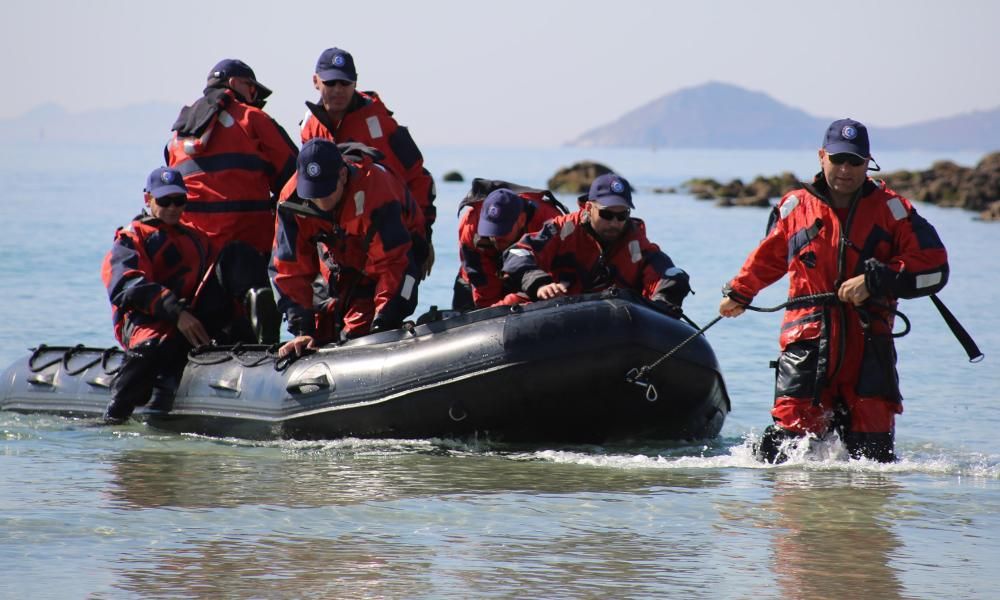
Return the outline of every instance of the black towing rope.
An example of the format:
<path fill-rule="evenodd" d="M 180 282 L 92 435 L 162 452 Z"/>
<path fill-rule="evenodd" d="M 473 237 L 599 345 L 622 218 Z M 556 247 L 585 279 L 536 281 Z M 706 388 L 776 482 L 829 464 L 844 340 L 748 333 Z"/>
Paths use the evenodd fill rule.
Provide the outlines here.
<path fill-rule="evenodd" d="M 625 376 L 625 381 L 646 388 L 646 399 L 650 402 L 655 402 L 658 398 L 658 393 L 654 385 L 647 378 L 650 372 L 685 346 L 720 321 L 724 316 L 718 315 L 704 327 L 699 328 L 691 335 L 675 346 L 651 364 L 631 369 Z M 814 306 L 834 303 L 837 299 L 836 293 L 832 292 L 823 293 L 796 297 L 774 307 L 757 307 L 750 305 L 744 305 L 745 310 L 764 313 L 776 312 L 785 308 Z M 902 335 L 909 331 L 909 321 L 901 315 L 908 326 Z M 693 326 L 697 327 L 690 319 L 684 319 Z"/>
<path fill-rule="evenodd" d="M 651 364 L 632 369 L 625 375 L 625 381 L 646 388 L 646 397 L 649 402 L 657 401 L 658 395 L 654 385 L 646 379 L 651 371 L 686 345 L 724 318 L 720 315 L 678 344 Z M 985 357 L 971 336 L 937 296 L 933 294 L 929 297 L 969 357 L 969 361 L 975 363 L 980 361 Z M 772 307 L 757 307 L 750 305 L 744 305 L 745 310 L 764 313 L 772 313 L 783 309 L 833 304 L 838 301 L 835 291 L 793 298 L 782 304 Z M 907 316 L 896 308 L 874 301 L 870 302 L 876 306 L 890 312 L 901 319 L 906 327 L 898 333 L 892 333 L 892 338 L 901 338 L 910 332 L 911 324 Z M 691 320 L 683 317 L 691 326 L 697 327 Z"/>

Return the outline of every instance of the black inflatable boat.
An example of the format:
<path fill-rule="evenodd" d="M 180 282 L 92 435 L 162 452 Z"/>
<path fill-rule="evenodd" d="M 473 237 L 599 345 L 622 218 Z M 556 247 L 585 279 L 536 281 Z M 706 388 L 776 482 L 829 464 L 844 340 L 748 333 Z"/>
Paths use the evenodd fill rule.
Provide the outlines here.
<path fill-rule="evenodd" d="M 442 318 L 430 313 L 423 324 L 331 345 L 289 363 L 276 359 L 272 348 L 256 347 L 217 348 L 193 352 L 171 406 L 156 398 L 134 416 L 159 429 L 229 437 L 317 439 L 347 437 L 421 438 L 484 435 L 497 441 L 594 443 L 645 439 L 668 440 L 701 439 L 717 435 L 731 406 L 715 355 L 704 336 L 697 336 L 635 383 L 626 377 L 630 370 L 651 364 L 697 332 L 690 325 L 657 311 L 656 307 L 631 294 L 613 291 L 513 307 L 491 308 Z M 0 380 L 0 410 L 84 417 L 100 416 L 109 400 L 109 387 L 122 354 L 116 349 L 42 346 L 9 367 Z"/>

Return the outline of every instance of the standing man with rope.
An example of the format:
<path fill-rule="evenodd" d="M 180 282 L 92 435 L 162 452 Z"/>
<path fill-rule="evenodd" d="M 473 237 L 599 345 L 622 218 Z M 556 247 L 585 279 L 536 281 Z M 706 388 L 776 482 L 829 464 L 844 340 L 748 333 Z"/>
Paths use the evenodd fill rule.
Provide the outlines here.
<path fill-rule="evenodd" d="M 758 458 L 775 464 L 786 459 L 781 447 L 783 440 L 837 431 L 852 457 L 894 462 L 894 419 L 902 411 L 892 331 L 897 299 L 934 295 L 946 285 L 949 273 L 946 250 L 933 226 L 919 215 L 909 201 L 867 175 L 871 158 L 867 128 L 857 120 L 843 119 L 831 123 L 818 154 L 821 170 L 812 183 L 787 193 L 775 207 L 766 237 L 748 257 L 738 275 L 725 286 L 719 312 L 724 317 L 739 317 L 759 291 L 789 274 L 789 301 L 780 333 L 772 425 L 766 429 L 757 449 Z"/>

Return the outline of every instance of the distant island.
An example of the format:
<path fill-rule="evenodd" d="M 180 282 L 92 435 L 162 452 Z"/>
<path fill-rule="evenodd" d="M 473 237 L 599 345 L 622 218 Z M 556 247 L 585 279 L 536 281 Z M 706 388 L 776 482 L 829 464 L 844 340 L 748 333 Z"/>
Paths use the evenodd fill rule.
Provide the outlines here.
<path fill-rule="evenodd" d="M 599 146 L 657 148 L 754 149 L 817 149 L 827 126 L 836 118 L 850 116 L 864 120 L 862 115 L 841 115 L 818 117 L 784 104 L 761 92 L 754 92 L 731 84 L 712 82 L 667 94 L 635 109 L 612 122 L 592 129 L 569 142 L 570 146 L 588 147 Z M 975 112 L 903 126 L 885 127 L 866 122 L 878 150 L 973 151 L 987 152 L 1000 149 L 1000 107 L 991 110 Z"/>
<path fill-rule="evenodd" d="M 173 123 L 181 106 L 159 102 L 150 102 L 117 108 L 98 109 L 74 113 L 56 104 L 51 103 L 40 105 L 20 116 L 8 119 L 0 119 L 0 139 L 8 143 L 43 142 L 66 143 L 114 143 L 162 146 L 169 140 Z"/>

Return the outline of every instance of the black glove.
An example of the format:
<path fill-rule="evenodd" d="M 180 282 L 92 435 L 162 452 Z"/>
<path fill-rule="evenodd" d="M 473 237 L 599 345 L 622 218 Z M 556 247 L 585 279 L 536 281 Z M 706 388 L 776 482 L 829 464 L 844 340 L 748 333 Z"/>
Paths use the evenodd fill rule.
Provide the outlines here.
<path fill-rule="evenodd" d="M 370 333 L 376 333 L 390 330 L 397 329 L 401 326 L 401 322 L 398 322 L 382 314 L 376 314 L 370 328 Z"/>
<path fill-rule="evenodd" d="M 683 314 L 682 307 L 665 300 L 654 300 L 653 303 L 657 310 L 666 314 L 676 319 L 680 319 Z"/>

